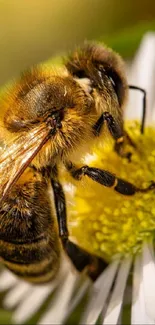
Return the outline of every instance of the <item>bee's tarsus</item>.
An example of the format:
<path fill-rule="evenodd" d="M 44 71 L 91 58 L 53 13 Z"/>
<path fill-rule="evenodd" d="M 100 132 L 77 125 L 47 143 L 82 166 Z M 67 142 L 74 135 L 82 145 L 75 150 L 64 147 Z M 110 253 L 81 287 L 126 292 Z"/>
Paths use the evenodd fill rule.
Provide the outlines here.
<path fill-rule="evenodd" d="M 125 152 L 124 149 L 125 145 L 128 144 L 133 148 L 136 149 L 136 145 L 135 144 L 131 138 L 125 130 L 124 132 L 124 136 L 120 138 L 118 138 L 115 142 L 114 149 L 120 157 L 125 158 L 127 158 L 128 162 L 131 162 L 132 152 L 128 151 L 130 152 Z"/>
<path fill-rule="evenodd" d="M 144 193 L 146 193 L 150 191 L 151 190 L 155 189 L 155 182 L 152 181 L 150 185 L 148 187 L 144 188 L 139 188 L 129 182 L 125 181 L 121 179 L 117 178 L 117 184 L 114 188 L 116 191 L 124 195 L 134 195 L 134 194 L 139 192 Z"/>
<path fill-rule="evenodd" d="M 120 157 L 125 158 L 127 158 L 128 162 L 131 162 L 132 152 L 124 152 L 124 149 L 123 142 L 119 142 L 118 144 L 116 140 L 114 147 L 114 149 Z"/>
<path fill-rule="evenodd" d="M 143 192 L 144 193 L 149 191 L 155 189 L 155 182 L 153 181 L 151 181 L 151 184 L 147 187 L 143 189 L 138 189 L 137 187 L 137 192 Z"/>

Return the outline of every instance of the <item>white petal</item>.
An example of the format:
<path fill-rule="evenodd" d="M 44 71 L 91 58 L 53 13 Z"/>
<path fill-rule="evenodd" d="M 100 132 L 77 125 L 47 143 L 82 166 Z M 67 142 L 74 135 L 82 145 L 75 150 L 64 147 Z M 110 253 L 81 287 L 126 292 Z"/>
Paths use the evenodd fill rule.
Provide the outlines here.
<path fill-rule="evenodd" d="M 147 243 L 144 245 L 143 252 L 143 275 L 144 291 L 144 295 L 146 307 L 146 311 L 149 317 L 155 321 L 155 263 L 153 253 L 152 255 L 153 250 L 152 243 Z"/>
<path fill-rule="evenodd" d="M 66 317 L 67 310 L 69 307 L 70 300 L 72 296 L 74 290 L 79 278 L 79 276 L 76 272 L 70 271 L 69 271 L 67 276 L 62 285 L 60 285 L 60 286 L 52 300 L 52 302 L 49 309 L 44 314 L 39 323 L 40 324 L 62 324 L 64 320 Z"/>
<path fill-rule="evenodd" d="M 132 259 L 132 257 L 128 257 L 130 258 L 126 259 L 121 263 L 116 280 L 116 281 L 112 295 L 107 309 L 103 323 L 104 324 L 117 324 L 121 309 L 123 301 L 123 298 L 127 280 L 131 265 Z"/>
<path fill-rule="evenodd" d="M 76 307 L 85 294 L 88 290 L 92 283 L 91 282 L 89 278 L 86 278 L 78 291 L 75 296 L 75 298 L 74 296 L 71 302 L 67 312 L 66 317 L 69 317 L 67 316 L 71 314 L 71 313 Z"/>
<path fill-rule="evenodd" d="M 13 314 L 13 321 L 16 323 L 20 323 L 24 322 L 32 316 L 40 307 L 44 302 L 48 296 L 49 295 L 53 292 L 57 285 L 58 285 L 59 281 L 63 280 L 67 273 L 69 268 L 71 269 L 71 264 L 68 258 L 65 257 L 67 256 L 63 254 L 61 260 L 61 266 L 58 273 L 56 278 L 51 282 L 47 284 L 43 285 L 36 285 L 30 284 L 29 290 L 24 298 L 20 303 Z"/>
<path fill-rule="evenodd" d="M 48 296 L 55 289 L 56 283 L 54 280 L 52 284 L 33 286 L 32 286 L 25 298 L 19 305 L 16 310 L 13 314 L 13 321 L 18 324 L 20 324 L 28 320 L 40 307 Z"/>
<path fill-rule="evenodd" d="M 26 297 L 26 295 L 31 289 L 32 285 L 29 284 L 23 281 L 18 283 L 10 290 L 9 291 L 6 295 L 4 299 L 3 303 L 6 308 L 12 308 L 16 306 L 22 299 Z"/>
<path fill-rule="evenodd" d="M 4 270 L 4 271 L 0 273 L 0 291 L 6 290 L 7 289 L 11 287 L 17 283 L 18 281 L 18 279 L 14 274 L 7 270 Z"/>
<path fill-rule="evenodd" d="M 140 255 L 141 256 L 137 256 L 134 264 L 133 277 L 133 287 L 132 300 L 131 319 L 131 323 L 132 325 L 145 324 L 154 324 L 154 321 L 150 319 L 146 313 L 145 303 L 144 298 L 144 294 L 143 277 L 142 260 L 142 256 Z"/>
<path fill-rule="evenodd" d="M 141 87 L 145 89 L 147 93 L 147 122 L 149 122 L 152 116 L 152 109 L 155 102 L 155 94 L 154 90 L 155 84 L 155 72 L 154 74 L 155 67 L 155 33 L 147 33 L 143 38 L 138 51 L 132 65 L 129 70 L 129 74 L 128 79 L 130 84 Z M 142 96 L 140 92 L 135 90 L 131 90 L 129 94 L 130 95 L 129 102 L 126 112 L 127 118 L 137 118 L 141 121 L 142 111 Z"/>
<path fill-rule="evenodd" d="M 106 269 L 95 282 L 91 291 L 90 292 L 90 298 L 87 306 L 84 312 L 84 314 L 81 320 L 80 324 L 95 324 L 104 306 L 106 300 L 108 296 L 113 283 L 116 272 L 118 268 L 119 263 L 119 259 L 110 264 Z"/>

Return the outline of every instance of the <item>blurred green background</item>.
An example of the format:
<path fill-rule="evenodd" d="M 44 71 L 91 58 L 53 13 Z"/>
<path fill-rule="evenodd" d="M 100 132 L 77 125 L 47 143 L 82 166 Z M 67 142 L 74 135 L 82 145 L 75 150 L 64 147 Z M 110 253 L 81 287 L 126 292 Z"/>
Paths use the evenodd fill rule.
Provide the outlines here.
<path fill-rule="evenodd" d="M 66 51 L 86 39 L 91 39 L 104 41 L 125 56 L 131 56 L 136 48 L 142 36 L 145 31 L 155 29 L 155 0 L 132 0 L 128 1 L 116 0 L 33 0 L 0 0 L 0 85 L 15 77 L 24 69 L 39 62 L 46 60 L 53 55 Z"/>
<path fill-rule="evenodd" d="M 155 0 L 130 0 L 128 1 L 118 0 L 32 0 L 0 0 L 0 86 L 19 75 L 20 72 L 34 64 L 47 60 L 52 56 L 58 55 L 68 51 L 85 40 L 96 40 L 103 41 L 127 58 L 131 58 L 136 50 L 144 33 L 155 30 Z M 11 324 L 10 313 L 0 309 L 0 324 Z M 0 294 L 0 301 L 2 297 Z"/>

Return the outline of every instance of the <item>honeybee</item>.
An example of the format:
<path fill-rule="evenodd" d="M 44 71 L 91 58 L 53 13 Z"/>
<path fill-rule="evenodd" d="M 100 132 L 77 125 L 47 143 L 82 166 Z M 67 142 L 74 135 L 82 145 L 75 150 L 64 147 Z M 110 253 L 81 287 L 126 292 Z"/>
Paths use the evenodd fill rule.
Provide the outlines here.
<path fill-rule="evenodd" d="M 92 266 L 93 257 L 79 248 L 68 239 L 68 233 L 65 198 L 62 186 L 59 181 L 59 167 L 64 166 L 74 179 L 80 180 L 85 176 L 124 195 L 133 195 L 138 191 L 146 191 L 155 187 L 153 182 L 145 189 L 140 189 L 129 182 L 118 178 L 109 171 L 87 166 L 76 167 L 76 162 L 80 161 L 80 153 L 87 153 L 87 144 L 92 145 L 95 138 L 99 136 L 102 131 L 104 123 L 117 144 L 122 142 L 124 138 L 123 119 L 123 111 L 127 96 L 128 88 L 123 61 L 119 56 L 111 50 L 103 46 L 95 44 L 86 44 L 66 59 L 62 72 L 46 71 L 40 67 L 32 69 L 21 76 L 6 95 L 2 99 L 0 105 L 0 239 L 0 254 L 2 263 L 17 275 L 29 281 L 36 283 L 43 283 L 49 281 L 56 275 L 60 265 L 61 248 L 65 250 L 79 271 L 87 267 L 89 276 L 93 278 L 96 271 Z M 57 220 L 54 215 L 50 191 L 52 187 Z"/>

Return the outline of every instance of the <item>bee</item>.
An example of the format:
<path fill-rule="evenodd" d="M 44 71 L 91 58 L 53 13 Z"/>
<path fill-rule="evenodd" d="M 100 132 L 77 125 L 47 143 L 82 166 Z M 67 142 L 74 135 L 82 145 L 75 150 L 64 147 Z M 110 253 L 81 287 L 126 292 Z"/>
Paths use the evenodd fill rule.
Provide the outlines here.
<path fill-rule="evenodd" d="M 128 88 L 123 61 L 116 53 L 105 47 L 94 43 L 85 45 L 77 50 L 65 60 L 65 64 L 61 71 L 46 71 L 39 66 L 23 74 L 20 78 L 3 97 L 0 104 L 0 237 L 0 258 L 3 264 L 18 276 L 34 283 L 41 283 L 48 282 L 56 276 L 60 266 L 62 248 L 72 260 L 77 269 L 81 271 L 86 267 L 90 276 L 93 280 L 101 266 L 99 259 L 96 263 L 96 270 L 92 265 L 92 261 L 96 261 L 96 257 L 92 256 L 70 241 L 68 232 L 65 197 L 62 185 L 59 180 L 59 171 L 63 166 L 74 179 L 80 180 L 85 176 L 124 195 L 133 195 L 139 191 L 148 191 L 155 187 L 153 182 L 146 189 L 139 189 L 128 181 L 118 178 L 109 171 L 93 167 L 79 165 L 82 155 L 87 153 L 88 148 L 92 146 L 94 141 L 106 127 L 117 143 L 121 143 L 124 138 L 123 117 L 123 112 L 128 92 Z M 53 201 L 51 194 L 51 188 L 53 192 Z"/>

